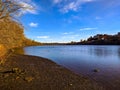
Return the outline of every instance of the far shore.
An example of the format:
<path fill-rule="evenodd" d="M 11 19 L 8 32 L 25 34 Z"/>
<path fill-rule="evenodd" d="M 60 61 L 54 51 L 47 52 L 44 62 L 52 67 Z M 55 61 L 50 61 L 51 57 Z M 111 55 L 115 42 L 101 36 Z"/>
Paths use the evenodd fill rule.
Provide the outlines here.
<path fill-rule="evenodd" d="M 14 54 L 12 55 L 5 60 L 7 61 L 3 64 L 5 65 L 0 65 L 0 90 L 107 90 L 99 84 L 96 83 L 96 82 L 89 79 L 80 75 L 78 75 L 67 69 L 63 67 L 58 65 L 50 60 L 40 57 L 24 55 L 16 54 Z"/>

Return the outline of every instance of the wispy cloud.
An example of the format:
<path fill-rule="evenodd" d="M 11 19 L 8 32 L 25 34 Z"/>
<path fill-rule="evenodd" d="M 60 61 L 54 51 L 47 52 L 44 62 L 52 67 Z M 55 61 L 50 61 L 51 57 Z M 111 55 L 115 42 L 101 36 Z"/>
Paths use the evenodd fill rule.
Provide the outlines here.
<path fill-rule="evenodd" d="M 83 4 L 95 1 L 96 0 L 53 0 L 53 2 L 56 6 L 56 3 L 59 7 L 59 11 L 63 13 L 68 13 L 70 11 L 76 11 L 80 10 L 80 9 Z"/>
<path fill-rule="evenodd" d="M 88 28 L 80 28 L 80 31 L 92 30 L 96 30 L 98 28 L 92 28 L 86 27 Z"/>
<path fill-rule="evenodd" d="M 62 0 L 53 0 L 53 3 L 56 4 L 60 3 Z"/>
<path fill-rule="evenodd" d="M 76 33 L 72 32 L 67 32 L 63 33 L 63 34 L 61 38 L 64 39 L 75 39 L 80 37 L 80 35 Z"/>
<path fill-rule="evenodd" d="M 80 7 L 78 3 L 74 2 L 70 2 L 70 3 L 64 6 L 62 6 L 64 7 L 59 10 L 64 13 L 68 13 L 70 9 L 72 11 L 77 11 Z"/>
<path fill-rule="evenodd" d="M 97 20 L 101 20 L 102 18 L 103 17 L 96 16 L 95 19 Z"/>
<path fill-rule="evenodd" d="M 42 39 L 47 39 L 51 37 L 47 36 L 37 36 L 37 38 Z"/>
<path fill-rule="evenodd" d="M 65 32 L 61 34 L 65 35 L 69 35 L 74 33 L 72 32 Z"/>
<path fill-rule="evenodd" d="M 80 37 L 80 35 L 76 34 L 74 35 L 65 35 L 60 38 L 64 39 L 75 39 Z"/>
<path fill-rule="evenodd" d="M 31 27 L 38 27 L 38 23 L 34 23 L 32 22 L 28 25 Z"/>
<path fill-rule="evenodd" d="M 99 3 L 101 3 L 103 7 L 103 8 L 107 8 L 120 6 L 120 0 L 108 0 L 110 1 L 104 0 L 99 0 Z"/>

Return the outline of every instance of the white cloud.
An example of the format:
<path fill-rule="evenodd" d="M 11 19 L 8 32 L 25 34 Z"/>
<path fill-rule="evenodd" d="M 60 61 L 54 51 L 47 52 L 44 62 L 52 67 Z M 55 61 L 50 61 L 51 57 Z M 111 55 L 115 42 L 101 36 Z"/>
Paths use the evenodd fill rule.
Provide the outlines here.
<path fill-rule="evenodd" d="M 42 39 L 47 39 L 51 37 L 47 36 L 37 36 L 37 38 Z"/>
<path fill-rule="evenodd" d="M 83 4 L 95 1 L 96 0 L 53 0 L 53 3 L 56 5 L 57 4 L 59 7 L 60 12 L 64 13 L 68 13 L 70 11 L 76 11 L 80 10 L 80 9 Z M 59 4 L 60 5 L 58 5 L 58 4 Z"/>
<path fill-rule="evenodd" d="M 34 23 L 32 22 L 28 25 L 32 27 L 37 27 L 38 25 L 38 23 Z"/>
<path fill-rule="evenodd" d="M 80 31 L 92 30 L 96 30 L 98 28 L 81 28 Z"/>
<path fill-rule="evenodd" d="M 95 19 L 98 20 L 103 19 L 101 17 L 97 16 L 96 15 Z"/>
<path fill-rule="evenodd" d="M 66 5 L 62 8 L 60 10 L 61 12 L 66 13 L 70 10 L 75 11 L 76 11 L 81 7 L 77 5 L 79 4 L 75 2 L 72 2 Z"/>
<path fill-rule="evenodd" d="M 53 0 L 53 3 L 56 4 L 60 3 L 62 0 Z"/>
<path fill-rule="evenodd" d="M 74 32 L 65 32 L 61 34 L 65 35 L 74 34 L 72 33 Z"/>
<path fill-rule="evenodd" d="M 80 37 L 80 35 L 78 34 L 67 34 L 67 33 L 63 35 L 62 38 L 63 39 L 75 39 Z"/>

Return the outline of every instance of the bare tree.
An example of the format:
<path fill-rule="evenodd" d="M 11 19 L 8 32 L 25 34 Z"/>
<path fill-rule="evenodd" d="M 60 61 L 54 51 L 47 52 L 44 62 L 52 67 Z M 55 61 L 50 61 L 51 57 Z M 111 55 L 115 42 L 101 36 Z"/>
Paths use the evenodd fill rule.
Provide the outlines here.
<path fill-rule="evenodd" d="M 27 10 L 34 10 L 34 7 L 25 2 L 25 0 L 0 0 L 0 19 L 13 16 L 14 15 L 18 15 L 18 16 L 22 14 L 21 12 Z"/>

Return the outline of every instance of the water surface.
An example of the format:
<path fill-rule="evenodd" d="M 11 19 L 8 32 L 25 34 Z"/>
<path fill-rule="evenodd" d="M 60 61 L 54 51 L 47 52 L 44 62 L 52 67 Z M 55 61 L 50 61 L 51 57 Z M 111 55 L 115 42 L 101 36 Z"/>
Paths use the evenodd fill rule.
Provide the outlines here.
<path fill-rule="evenodd" d="M 95 80 L 100 81 L 108 81 L 109 83 L 109 80 L 116 80 L 120 79 L 120 46 L 98 46 L 92 45 L 94 46 L 82 45 L 72 45 L 68 46 L 64 45 L 62 46 L 38 46 L 26 47 L 24 48 L 25 54 L 30 55 L 32 55 L 44 57 L 50 59 L 58 64 L 63 66 L 71 70 L 76 73 L 85 75 L 90 77 Z M 97 69 L 100 71 L 96 73 L 92 71 L 95 69 Z"/>

